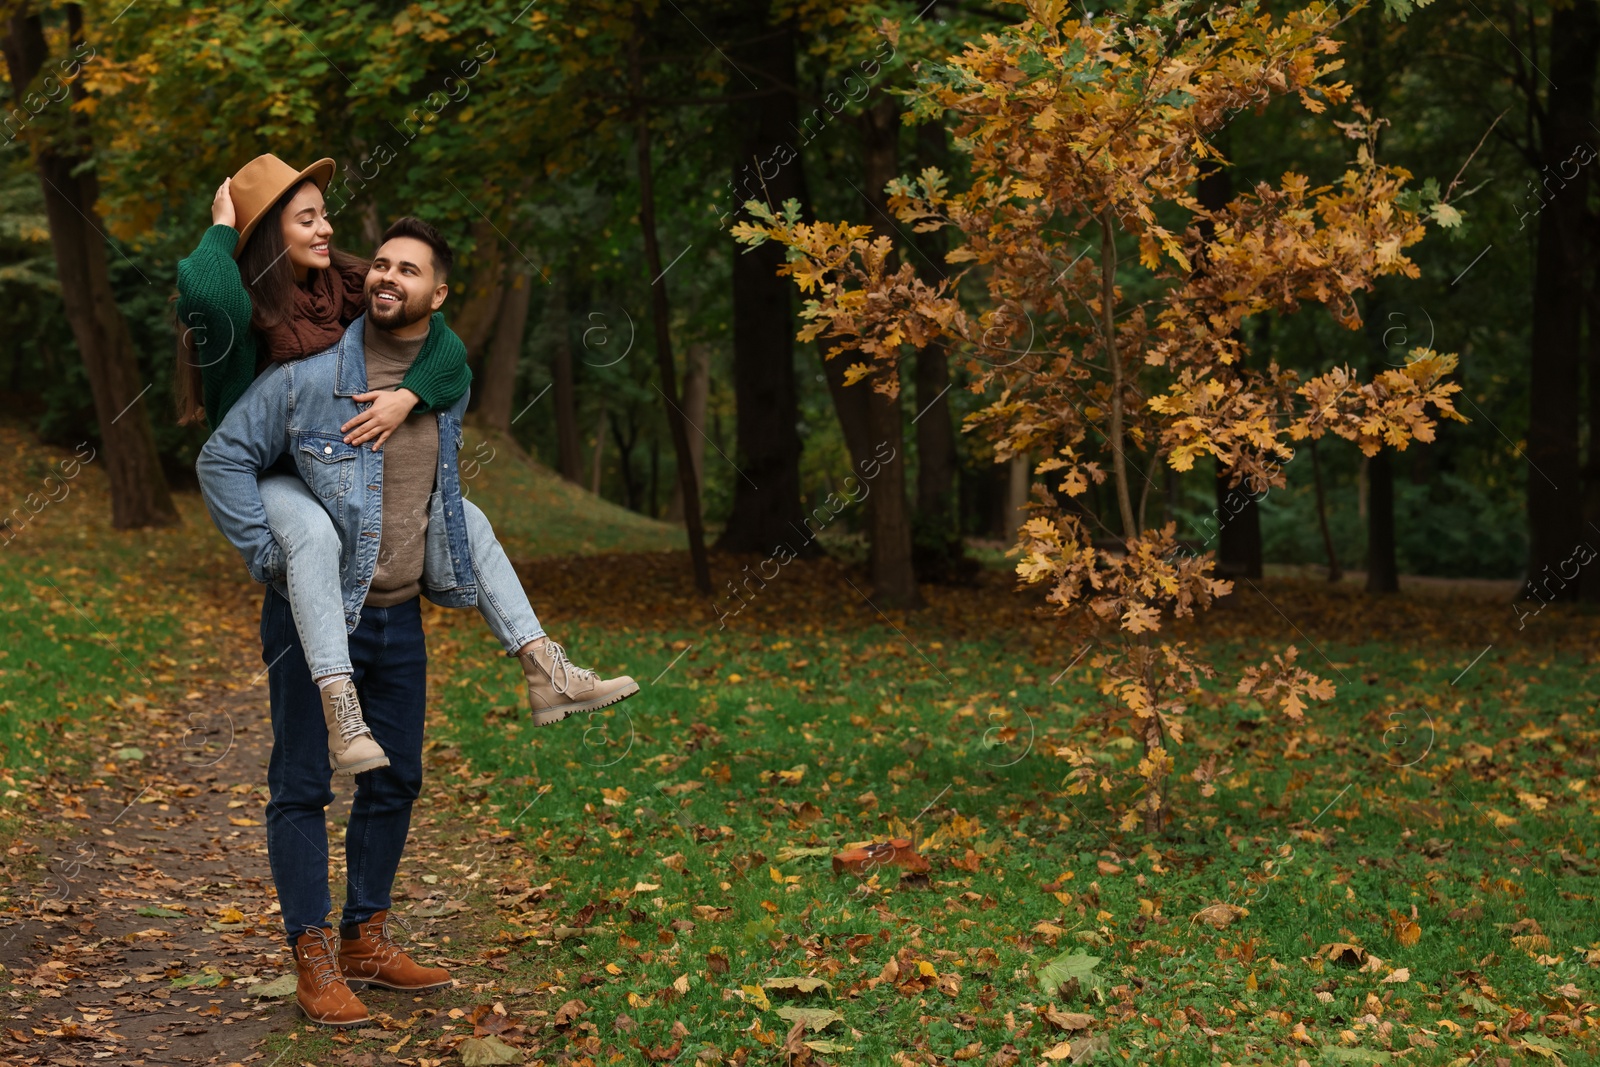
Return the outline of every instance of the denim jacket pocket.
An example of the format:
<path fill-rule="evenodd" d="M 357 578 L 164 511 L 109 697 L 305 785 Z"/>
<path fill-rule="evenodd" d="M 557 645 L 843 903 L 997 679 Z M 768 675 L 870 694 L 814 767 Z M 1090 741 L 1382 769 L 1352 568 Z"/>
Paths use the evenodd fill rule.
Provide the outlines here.
<path fill-rule="evenodd" d="M 304 432 L 296 435 L 295 440 L 297 464 L 304 482 L 323 500 L 331 502 L 341 501 L 351 488 L 359 449 L 344 442 L 341 436 Z"/>

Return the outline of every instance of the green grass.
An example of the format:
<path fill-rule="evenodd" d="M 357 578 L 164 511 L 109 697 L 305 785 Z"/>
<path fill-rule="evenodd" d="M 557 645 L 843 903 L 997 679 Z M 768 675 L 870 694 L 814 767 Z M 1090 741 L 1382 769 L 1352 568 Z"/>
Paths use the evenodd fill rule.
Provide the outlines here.
<path fill-rule="evenodd" d="M 186 526 L 166 530 L 110 532 L 80 509 L 68 512 L 69 498 L 59 514 L 44 513 L 6 548 L 0 563 L 0 770 L 65 769 L 91 749 L 101 752 L 137 729 L 140 708 L 180 698 L 202 678 L 211 677 L 250 620 L 224 618 L 223 606 L 210 598 L 218 566 L 228 564 L 220 545 L 195 542 L 196 521 L 208 521 L 195 499 L 179 498 Z"/>
<path fill-rule="evenodd" d="M 622 551 L 660 551 L 686 548 L 685 534 L 681 529 L 612 504 L 567 481 L 548 468 L 523 460 L 500 435 L 467 427 L 460 456 L 463 486 L 469 498 L 484 510 L 511 558 L 531 558 Z"/>
<path fill-rule="evenodd" d="M 154 612 L 142 615 L 136 632 L 131 632 L 126 619 L 80 597 L 81 584 L 61 576 L 65 589 L 42 570 L 25 578 L 14 570 L 0 570 L 0 741 L 0 766 L 7 772 L 31 772 L 47 761 L 56 768 L 80 753 L 81 727 L 98 732 L 114 729 L 113 720 L 161 688 L 148 676 L 165 673 L 177 664 L 163 651 L 181 645 L 183 622 L 173 613 Z"/>
<path fill-rule="evenodd" d="M 688 1026 L 683 1059 L 713 1046 L 726 1056 L 782 1036 L 788 1024 L 745 989 L 770 978 L 814 974 L 827 979 L 844 1024 L 826 1037 L 855 1049 L 824 1060 L 874 1064 L 916 1047 L 947 1058 L 977 1042 L 984 1060 L 1011 1043 L 1028 1063 L 1064 1038 L 1105 1038 L 1121 1061 L 1182 1064 L 1283 1062 L 1291 1045 L 1310 1062 L 1357 1062 L 1458 1063 L 1484 1049 L 1523 1063 L 1552 1048 L 1570 1063 L 1595 1062 L 1595 1034 L 1527 1024 L 1593 998 L 1593 807 L 1595 739 L 1585 663 L 1568 657 L 1490 659 L 1451 687 L 1475 651 L 1322 645 L 1344 674 L 1339 697 L 1298 728 L 1217 695 L 1199 711 L 1178 772 L 1209 751 L 1234 764 L 1209 799 L 1190 781 L 1178 787 L 1179 823 L 1167 841 L 1118 832 L 1100 797 L 1064 795 L 1064 764 L 1050 752 L 1076 725 L 1122 761 L 1134 759 L 1130 740 L 1084 718 L 1101 704 L 1082 666 L 1062 677 L 997 643 L 942 644 L 917 636 L 934 669 L 890 629 L 820 640 L 573 629 L 579 661 L 632 672 L 646 688 L 615 711 L 538 732 L 520 722 L 516 678 L 486 655 L 455 656 L 439 679 L 443 729 L 487 789 L 487 812 L 513 828 L 538 861 L 527 879 L 553 884 L 548 913 L 526 919 L 547 938 L 553 925 L 600 927 L 604 932 L 535 948 L 589 1006 L 608 1050 L 613 1016 L 631 1016 L 645 1045 L 668 1046 L 673 1021 Z M 897 886 L 890 870 L 873 884 L 831 873 L 828 852 L 867 838 L 916 834 L 934 865 L 927 883 Z M 1099 958 L 1071 1004 L 1038 988 L 1037 971 L 1066 951 Z M 1368 972 L 1317 955 L 1334 942 L 1355 943 L 1382 961 Z M 1055 1033 L 1039 1012 L 1048 1004 L 1094 1017 L 1087 1032 Z M 1217 901 L 1242 905 L 1250 913 L 1220 931 L 1191 918 Z M 1255 644 L 1215 643 L 1220 666 L 1259 657 Z M 1415 905 L 1422 938 L 1407 946 L 1396 935 Z M 870 983 L 901 952 L 900 982 Z M 708 922 L 695 905 L 731 908 L 725 920 Z M 772 776 L 805 766 L 795 785 Z M 935 975 L 904 986 L 925 962 Z M 694 647 L 652 685 L 688 642 Z M 687 974 L 688 996 L 670 992 Z"/>
<path fill-rule="evenodd" d="M 638 1062 L 634 1044 L 670 1049 L 674 1022 L 688 1028 L 676 1063 L 711 1050 L 771 1062 L 789 1024 L 755 992 L 766 979 L 816 974 L 832 986 L 815 998 L 845 1016 L 825 1037 L 852 1050 L 820 1055 L 831 1063 L 884 1063 L 903 1050 L 986 1063 L 1010 1045 L 1025 1064 L 1063 1040 L 1106 1042 L 1115 1063 L 1187 1063 L 1480 1062 L 1594 1062 L 1595 937 L 1596 696 L 1584 642 L 1549 648 L 1533 630 L 1469 667 L 1482 650 L 1419 622 L 1387 644 L 1339 644 L 1295 611 L 1334 666 L 1307 652 L 1301 662 L 1338 683 L 1339 696 L 1295 725 L 1219 687 L 1196 705 L 1179 775 L 1208 755 L 1232 766 L 1209 798 L 1181 779 L 1173 834 L 1155 841 L 1114 829 L 1122 792 L 1068 796 L 1056 744 L 1083 738 L 1123 765 L 1137 758 L 1082 666 L 1035 662 L 1005 625 L 973 628 L 1005 639 L 942 640 L 932 612 L 893 628 L 856 629 L 820 588 L 780 633 L 699 631 L 650 616 L 602 629 L 573 607 L 560 632 L 578 662 L 635 674 L 645 691 L 612 711 L 535 732 L 527 723 L 519 677 L 473 613 L 428 609 L 436 755 L 452 772 L 429 775 L 429 805 L 452 799 L 484 833 L 505 826 L 515 839 L 467 862 L 411 855 L 402 870 L 474 905 L 467 934 L 511 953 L 462 972 L 522 1013 L 582 998 L 605 1061 Z M 93 465 L 69 498 L 42 513 L 0 557 L 0 762 L 11 780 L 0 816 L 30 798 L 29 774 L 92 777 L 85 750 L 136 729 L 139 707 L 259 667 L 253 629 L 260 595 L 193 495 L 180 495 L 180 529 L 116 533 Z M 486 457 L 468 437 L 482 468 L 468 481 L 515 556 L 673 547 L 678 531 L 604 504 L 535 467 Z M 833 875 L 828 857 L 843 845 L 890 836 L 915 837 L 933 865 L 925 882 Z M 1196 635 L 1226 678 L 1282 643 L 1223 636 L 1261 619 L 1239 607 Z M 1071 997 L 1039 988 L 1039 971 L 1066 952 L 1098 959 Z M 1346 941 L 1382 960 L 1367 970 L 1339 966 L 1322 947 Z M 1199 909 L 1222 901 L 1249 911 L 1223 930 L 1193 920 Z M 1458 608 L 1393 601 L 1395 619 L 1457 618 Z M 537 1030 L 547 1061 L 582 1034 L 577 1027 Z M 495 888 L 548 885 L 516 910 L 495 907 Z M 8 460 L 0 474 L 13 497 L 40 475 Z M 1050 1007 L 1091 1016 L 1087 1030 L 1055 1032 Z M 1550 636 L 1583 622 L 1553 610 L 1537 621 Z M 1415 905 L 1419 940 L 1398 937 Z"/>

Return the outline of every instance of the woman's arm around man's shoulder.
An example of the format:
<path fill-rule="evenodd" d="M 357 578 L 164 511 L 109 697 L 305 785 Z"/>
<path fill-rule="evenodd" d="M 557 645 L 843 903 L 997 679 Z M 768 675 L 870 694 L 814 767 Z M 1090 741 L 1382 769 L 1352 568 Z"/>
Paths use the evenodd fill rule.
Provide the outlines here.
<path fill-rule="evenodd" d="M 464 342 L 448 327 L 442 312 L 434 312 L 430 321 L 430 331 L 417 358 L 400 384 L 416 394 L 419 399 L 416 411 L 423 412 L 448 409 L 467 392 L 471 379 Z"/>

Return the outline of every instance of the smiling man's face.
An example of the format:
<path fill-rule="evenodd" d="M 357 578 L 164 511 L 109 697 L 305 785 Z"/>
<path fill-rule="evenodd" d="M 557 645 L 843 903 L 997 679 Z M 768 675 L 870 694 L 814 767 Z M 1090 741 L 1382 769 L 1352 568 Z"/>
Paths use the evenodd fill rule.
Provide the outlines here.
<path fill-rule="evenodd" d="M 448 287 L 437 279 L 432 250 L 427 243 L 412 237 L 395 237 L 379 246 L 366 277 L 365 292 L 369 320 L 385 331 L 399 333 L 422 322 L 443 303 Z"/>

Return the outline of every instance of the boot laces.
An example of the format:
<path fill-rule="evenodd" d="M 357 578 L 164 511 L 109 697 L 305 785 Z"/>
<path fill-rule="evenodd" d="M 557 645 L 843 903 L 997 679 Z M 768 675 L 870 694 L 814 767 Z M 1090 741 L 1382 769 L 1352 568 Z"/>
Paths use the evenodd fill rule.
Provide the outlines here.
<path fill-rule="evenodd" d="M 551 658 L 551 665 L 549 673 L 554 691 L 568 696 L 570 686 L 574 681 L 595 684 L 598 680 L 597 674 L 592 670 L 579 667 L 571 663 L 564 649 L 559 643 L 546 639 L 546 648 Z M 559 671 L 560 681 L 556 679 Z"/>
<path fill-rule="evenodd" d="M 405 954 L 390 932 L 389 925 L 389 916 L 385 915 L 377 925 L 368 924 L 365 933 L 375 949 L 375 954 L 380 962 L 385 963 Z"/>
<path fill-rule="evenodd" d="M 310 970 L 312 978 L 318 989 L 323 989 L 343 979 L 338 969 L 335 951 L 331 943 L 330 933 L 327 929 L 314 928 L 306 932 L 313 934 L 317 946 L 304 946 L 301 950 L 301 958 L 305 960 Z"/>
<path fill-rule="evenodd" d="M 361 717 L 361 711 L 354 685 L 347 683 L 333 695 L 333 702 L 335 721 L 339 728 L 342 738 L 347 742 L 361 735 L 370 734 L 370 729 Z"/>

